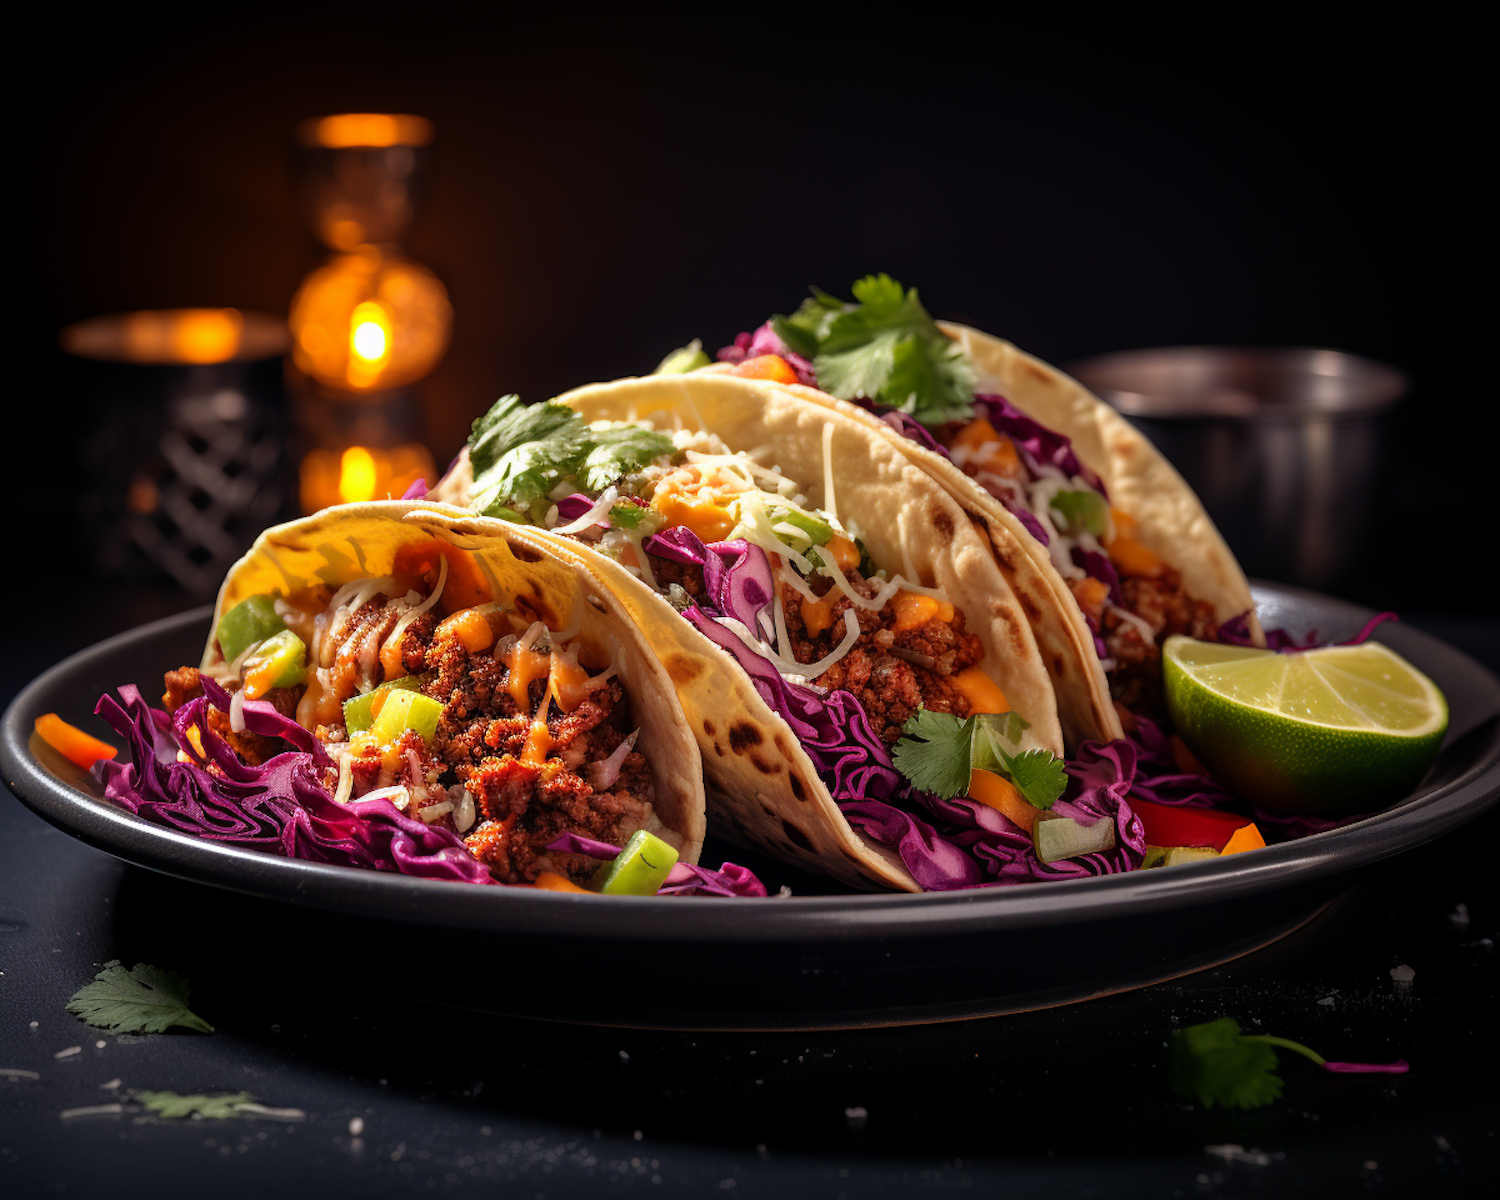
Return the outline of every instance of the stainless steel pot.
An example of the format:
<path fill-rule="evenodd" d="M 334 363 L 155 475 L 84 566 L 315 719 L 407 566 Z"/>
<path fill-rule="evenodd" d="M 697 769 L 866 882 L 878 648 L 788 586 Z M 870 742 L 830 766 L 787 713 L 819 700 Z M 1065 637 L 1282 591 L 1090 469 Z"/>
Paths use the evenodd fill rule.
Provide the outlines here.
<path fill-rule="evenodd" d="M 1248 574 L 1327 589 L 1345 578 L 1369 542 L 1381 461 L 1381 416 L 1406 393 L 1407 377 L 1387 364 L 1333 350 L 1304 348 L 1176 347 L 1114 353 L 1072 363 L 1066 370 L 1145 433 L 1192 485 Z"/>

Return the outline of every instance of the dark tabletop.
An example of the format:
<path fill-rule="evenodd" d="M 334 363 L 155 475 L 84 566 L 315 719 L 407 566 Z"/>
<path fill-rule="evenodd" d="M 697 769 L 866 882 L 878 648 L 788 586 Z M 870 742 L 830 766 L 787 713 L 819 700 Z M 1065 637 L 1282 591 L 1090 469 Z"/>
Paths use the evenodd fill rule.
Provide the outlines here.
<path fill-rule="evenodd" d="M 1290 1193 L 1488 1194 L 1500 1172 L 1496 958 L 1498 808 L 1452 836 L 1369 870 L 1317 920 L 1269 949 L 1193 977 L 1072 1007 L 944 1026 L 807 1034 L 660 1033 L 557 1025 L 478 1014 L 423 986 L 421 935 L 391 926 L 389 952 L 355 973 L 316 954 L 318 915 L 192 885 L 121 864 L 51 828 L 8 796 L 0 796 L 0 1194 L 242 1196 L 489 1192 L 523 1197 L 621 1194 L 858 1197 L 932 1193 L 1179 1196 Z M 1172 1028 L 1221 1016 L 1308 1044 L 1332 1059 L 1411 1062 L 1407 1076 L 1330 1076 L 1283 1054 L 1284 1098 L 1257 1112 L 1207 1111 L 1175 1100 L 1165 1085 L 1165 1044 Z M 88 1028 L 64 1010 L 70 996 L 111 959 L 179 970 L 193 983 L 193 1006 L 216 1031 L 119 1037 Z M 172 1121 L 141 1115 L 130 1096 L 146 1091 L 245 1092 L 282 1115 Z M 63 627 L 43 629 L 10 658 L 0 691 L 2 706 L 34 672 L 87 642 Z M 1407 618 L 1500 670 L 1500 624 L 1469 619 Z M 736 978 L 699 978 L 684 961 L 659 964 L 694 988 L 735 988 Z M 526 986 L 525 962 L 496 961 L 495 988 Z M 107 619 L 117 628 L 151 612 L 116 608 Z M 71 1110 L 121 1104 L 121 1113 L 72 1115 Z"/>

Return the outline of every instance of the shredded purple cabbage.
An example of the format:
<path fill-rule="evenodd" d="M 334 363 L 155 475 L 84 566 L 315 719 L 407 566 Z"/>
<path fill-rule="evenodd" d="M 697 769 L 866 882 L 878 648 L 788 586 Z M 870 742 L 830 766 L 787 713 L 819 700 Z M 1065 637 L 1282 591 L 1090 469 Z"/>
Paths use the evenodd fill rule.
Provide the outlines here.
<path fill-rule="evenodd" d="M 1391 610 L 1375 614 L 1350 640 L 1334 643 L 1319 642 L 1317 629 L 1310 630 L 1301 640 L 1283 628 L 1265 630 L 1266 647 L 1281 653 L 1294 653 L 1329 645 L 1354 646 L 1368 641 L 1379 626 L 1388 621 L 1400 621 L 1399 615 Z M 1221 625 L 1216 634 L 1216 640 L 1229 644 L 1249 647 L 1254 645 L 1248 631 L 1248 611 L 1237 615 Z"/>
<path fill-rule="evenodd" d="M 292 857 L 439 879 L 485 884 L 493 880 L 452 831 L 405 817 L 386 799 L 358 800 L 339 806 L 319 781 L 326 758 L 320 747 L 284 752 L 258 766 L 247 766 L 208 725 L 209 705 L 228 711 L 227 693 L 205 677 L 206 694 L 183 705 L 173 717 L 150 707 L 133 684 L 119 688 L 119 700 L 105 694 L 94 710 L 131 745 L 131 763 L 102 760 L 93 769 L 108 799 L 129 811 L 205 839 L 268 850 Z M 284 738 L 299 746 L 317 745 L 311 734 L 263 702 L 251 701 L 244 705 L 247 729 Z"/>
<path fill-rule="evenodd" d="M 424 498 L 430 490 L 425 478 L 418 476 L 408 487 L 399 499 L 404 500 L 419 500 Z"/>
<path fill-rule="evenodd" d="M 817 387 L 815 372 L 812 363 L 789 349 L 768 321 L 752 333 L 743 332 L 737 335 L 733 344 L 718 351 L 717 360 L 737 365 L 750 358 L 772 354 L 780 356 L 792 367 L 798 378 L 799 383 L 812 387 Z"/>
<path fill-rule="evenodd" d="M 774 600 L 774 583 L 768 558 L 761 548 L 743 539 L 716 542 L 707 547 L 688 527 L 676 526 L 653 536 L 644 543 L 648 553 L 684 564 L 702 566 L 708 604 L 719 614 L 739 621 L 752 631 L 757 630 L 759 614 Z"/>
<path fill-rule="evenodd" d="M 574 493 L 557 502 L 559 524 L 567 524 L 577 520 L 594 507 L 597 498 L 591 499 L 582 493 Z M 609 521 L 607 516 L 599 523 L 608 525 Z"/>
<path fill-rule="evenodd" d="M 1054 466 L 1069 476 L 1080 478 L 1107 499 L 1107 492 L 1101 479 L 1079 461 L 1068 437 L 1051 430 L 1023 413 L 1003 397 L 996 395 L 975 395 L 975 403 L 984 413 L 994 428 L 1009 437 L 1037 463 Z"/>
<path fill-rule="evenodd" d="M 767 889 L 748 868 L 726 861 L 718 871 L 679 861 L 671 869 L 658 895 L 697 895 L 763 897 L 767 895 Z M 605 861 L 613 860 L 620 852 L 619 848 L 597 839 L 566 833 L 547 845 L 547 850 L 559 853 L 576 854 Z"/>

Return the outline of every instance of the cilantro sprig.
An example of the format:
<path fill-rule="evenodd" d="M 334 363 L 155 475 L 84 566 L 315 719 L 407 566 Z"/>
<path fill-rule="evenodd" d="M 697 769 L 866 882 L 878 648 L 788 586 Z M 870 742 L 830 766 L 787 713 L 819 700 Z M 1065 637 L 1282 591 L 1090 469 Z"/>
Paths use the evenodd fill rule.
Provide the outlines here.
<path fill-rule="evenodd" d="M 1227 1017 L 1173 1031 L 1169 1047 L 1168 1082 L 1173 1091 L 1183 1099 L 1196 1100 L 1206 1107 L 1253 1108 L 1268 1104 L 1281 1097 L 1282 1079 L 1273 1072 L 1278 1066 L 1277 1047 L 1299 1054 L 1328 1072 L 1402 1074 L 1410 1068 L 1404 1059 L 1389 1063 L 1330 1062 L 1303 1044 L 1278 1036 L 1243 1033 L 1237 1021 Z"/>
<path fill-rule="evenodd" d="M 144 964 L 127 969 L 118 959 L 106 964 L 93 981 L 77 991 L 67 1003 L 67 1010 L 91 1026 L 120 1033 L 159 1033 L 175 1026 L 211 1033 L 214 1027 L 189 1010 L 190 986 L 181 974 Z"/>
<path fill-rule="evenodd" d="M 846 399 L 868 398 L 909 413 L 924 425 L 935 426 L 972 417 L 975 376 L 967 360 L 921 305 L 916 289 L 904 290 L 899 282 L 884 273 L 865 277 L 853 285 L 854 303 L 847 303 L 816 289 L 793 315 L 773 317 L 772 327 L 792 351 L 812 360 L 820 387 L 838 397 Z"/>
<path fill-rule="evenodd" d="M 1063 762 L 1050 752 L 1039 748 L 1017 753 L 1019 738 L 1029 724 L 1016 713 L 973 715 L 964 719 L 921 709 L 904 724 L 902 737 L 893 748 L 893 764 L 916 787 L 947 799 L 968 793 L 972 770 L 991 770 L 1008 778 L 1027 802 L 1040 809 L 1049 809 L 1066 788 L 1067 778 Z"/>
<path fill-rule="evenodd" d="M 474 482 L 471 503 L 479 512 L 509 520 L 519 519 L 529 506 L 566 481 L 572 481 L 582 493 L 593 494 L 674 449 L 671 438 L 642 424 L 593 428 L 568 406 L 553 401 L 527 406 L 514 394 L 503 397 L 475 422 L 468 443 Z"/>

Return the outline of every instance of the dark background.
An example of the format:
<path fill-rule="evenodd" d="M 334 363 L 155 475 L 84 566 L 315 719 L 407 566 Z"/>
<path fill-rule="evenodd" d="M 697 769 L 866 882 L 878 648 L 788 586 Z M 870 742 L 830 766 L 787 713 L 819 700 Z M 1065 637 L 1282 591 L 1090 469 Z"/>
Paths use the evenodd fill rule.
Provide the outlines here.
<path fill-rule="evenodd" d="M 438 132 L 430 192 L 408 248 L 447 282 L 457 314 L 452 351 L 424 388 L 428 438 L 440 464 L 460 445 L 470 420 L 505 390 L 536 399 L 585 381 L 649 370 L 664 352 L 698 335 L 711 350 L 818 286 L 843 292 L 858 275 L 882 269 L 919 288 L 932 311 L 1002 335 L 1053 363 L 1112 349 L 1188 343 L 1308 344 L 1366 353 L 1410 372 L 1414 390 L 1394 419 L 1379 543 L 1343 591 L 1376 607 L 1482 613 L 1493 607 L 1477 588 L 1452 585 L 1483 504 L 1469 431 L 1489 406 L 1475 366 L 1481 315 L 1463 285 L 1478 272 L 1477 181 L 1462 30 L 1253 19 L 1155 28 L 1133 17 L 1035 23 L 1001 7 L 978 17 L 916 8 L 884 19 L 747 11 L 720 25 L 574 12 L 554 18 L 371 7 L 323 14 L 260 8 L 251 18 L 133 17 L 128 23 L 39 26 L 27 45 L 50 48 L 23 131 L 26 216 L 21 246 L 32 272 L 14 340 L 44 452 L 22 464 L 34 503 L 47 506 L 70 488 L 67 451 L 75 436 L 55 334 L 69 320 L 143 306 L 230 305 L 279 313 L 322 253 L 295 209 L 291 133 L 298 119 L 339 110 L 412 111 L 434 119 Z"/>

